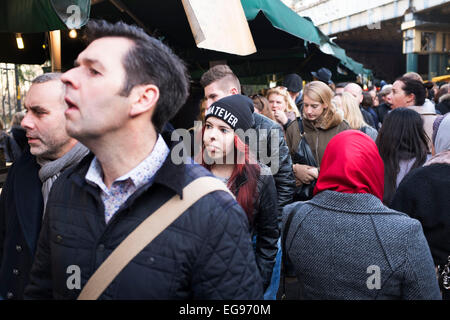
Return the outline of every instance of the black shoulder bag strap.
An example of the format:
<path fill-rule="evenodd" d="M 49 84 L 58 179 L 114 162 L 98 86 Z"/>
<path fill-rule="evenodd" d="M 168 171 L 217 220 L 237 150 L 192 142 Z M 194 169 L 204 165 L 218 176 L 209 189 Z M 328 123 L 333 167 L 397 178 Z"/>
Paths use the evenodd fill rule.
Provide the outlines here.
<path fill-rule="evenodd" d="M 305 134 L 304 133 L 304 129 L 303 125 L 302 118 L 298 117 L 300 118 L 297 118 L 297 120 L 299 128 L 301 135 Z"/>

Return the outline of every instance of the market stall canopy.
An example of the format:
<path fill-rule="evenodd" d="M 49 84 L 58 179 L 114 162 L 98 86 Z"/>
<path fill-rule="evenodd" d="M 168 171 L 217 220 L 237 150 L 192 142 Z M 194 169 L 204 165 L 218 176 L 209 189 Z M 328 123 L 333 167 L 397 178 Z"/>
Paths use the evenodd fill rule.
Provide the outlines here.
<path fill-rule="evenodd" d="M 90 4 L 90 0 L 0 0 L 0 10 L 1 14 L 0 25 L 0 32 L 27 33 L 33 33 L 72 28 L 80 28 L 86 23 L 89 17 Z"/>
<path fill-rule="evenodd" d="M 90 4 L 90 0 L 0 0 L 0 41 L 2 44 L 2 49 L 0 52 L 0 62 L 5 62 L 21 64 L 42 64 L 49 58 L 48 47 L 43 47 L 47 42 L 46 36 L 45 32 L 53 30 L 62 30 L 70 28 L 79 28 L 85 24 L 89 18 Z M 16 42 L 16 37 L 19 32 L 23 40 L 24 45 L 24 49 L 18 49 Z"/>
<path fill-rule="evenodd" d="M 273 27 L 309 42 L 319 45 L 323 40 L 319 29 L 317 29 L 311 21 L 300 16 L 279 0 L 240 0 L 244 9 L 247 20 L 254 20 L 261 11 L 268 20 L 269 20 Z"/>
<path fill-rule="evenodd" d="M 90 6 L 90 0 L 0 0 L 1 15 L 0 22 L 0 41 L 6 45 L 0 54 L 0 61 L 4 62 L 41 64 L 49 58 L 48 49 L 41 46 L 47 42 L 45 33 L 26 33 L 59 29 L 63 30 L 74 24 L 74 12 L 68 9 L 75 6 L 80 8 L 79 24 L 83 25 L 89 17 L 96 19 L 105 19 L 109 21 L 123 21 L 141 26 L 149 33 L 167 43 L 182 57 L 187 61 L 193 78 L 198 79 L 203 72 L 209 68 L 211 61 L 226 61 L 240 77 L 256 81 L 254 77 L 259 77 L 259 82 L 267 82 L 266 74 L 296 72 L 302 74 L 307 79 L 310 72 L 323 66 L 336 71 L 340 64 L 352 73 L 360 74 L 364 67 L 345 55 L 345 51 L 329 40 L 309 19 L 301 17 L 285 5 L 279 0 L 240 0 L 257 52 L 246 56 L 221 52 L 222 48 L 208 45 L 206 49 L 198 48 L 181 0 L 160 1 L 156 7 L 151 1 L 133 0 L 92 1 L 95 5 Z M 79 39 L 70 39 L 66 32 L 62 32 L 62 59 L 63 69 L 71 67 L 74 59 L 84 46 Z M 25 50 L 18 50 L 15 41 L 15 32 L 21 32 L 25 43 Z M 217 23 L 218 27 L 225 31 L 230 24 Z M 182 0 L 186 2 L 206 3 L 203 0 Z M 226 2 L 222 0 L 212 0 L 207 2 Z M 214 10 L 210 8 L 210 15 L 213 16 Z"/>
<path fill-rule="evenodd" d="M 325 53 L 335 56 L 339 60 L 342 65 L 356 74 L 360 74 L 371 75 L 372 71 L 364 68 L 362 64 L 357 62 L 353 59 L 347 56 L 345 50 L 333 42 L 325 35 L 318 29 L 317 29 L 320 34 L 321 42 L 320 46 L 320 50 Z"/>

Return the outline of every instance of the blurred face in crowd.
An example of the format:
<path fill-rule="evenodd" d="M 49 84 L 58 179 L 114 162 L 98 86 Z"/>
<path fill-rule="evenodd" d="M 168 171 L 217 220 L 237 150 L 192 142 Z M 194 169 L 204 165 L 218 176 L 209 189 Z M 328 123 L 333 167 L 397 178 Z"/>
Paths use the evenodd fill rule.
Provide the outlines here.
<path fill-rule="evenodd" d="M 386 103 L 390 105 L 392 105 L 392 97 L 391 92 L 392 92 L 391 90 L 388 94 L 381 96 L 382 101 L 379 102 L 382 103 Z"/>
<path fill-rule="evenodd" d="M 54 160 L 59 158 L 71 149 L 77 141 L 68 136 L 65 128 L 66 120 L 64 114 L 67 107 L 64 101 L 64 86 L 59 79 L 41 83 L 36 83 L 31 86 L 25 99 L 25 104 L 26 114 L 21 123 L 22 127 L 26 129 L 26 135 L 30 148 L 30 152 L 37 157 L 49 160 Z"/>
<path fill-rule="evenodd" d="M 379 99 L 377 94 L 376 93 L 372 96 L 373 106 L 374 107 L 378 107 L 380 103 Z M 371 93 L 372 95 L 373 90 Z"/>
<path fill-rule="evenodd" d="M 284 96 L 277 94 L 273 93 L 268 97 L 269 105 L 273 112 L 280 111 L 285 112 L 287 107 L 287 103 Z"/>
<path fill-rule="evenodd" d="M 387 96 L 392 102 L 392 108 L 398 108 L 402 107 L 413 106 L 415 103 L 415 98 L 414 94 L 406 94 L 406 93 L 403 89 L 404 83 L 401 81 L 396 81 L 393 85 L 391 94 Z"/>
<path fill-rule="evenodd" d="M 362 88 L 358 85 L 354 83 L 350 83 L 344 88 L 344 92 L 348 92 L 352 94 L 357 100 L 359 103 L 360 104 L 362 103 L 363 99 Z"/>
<path fill-rule="evenodd" d="M 305 95 L 304 96 L 304 103 L 303 110 L 304 114 L 308 120 L 313 121 L 317 120 L 322 114 L 327 107 L 326 105 L 318 101 L 312 100 L 309 96 Z"/>
<path fill-rule="evenodd" d="M 105 37 L 93 41 L 85 50 L 81 52 L 76 60 L 74 68 L 63 74 L 62 79 L 66 86 L 66 92 L 65 99 L 69 107 L 65 114 L 67 119 L 67 131 L 72 136 L 83 142 L 89 141 L 108 134 L 113 134 L 126 126 L 127 122 L 130 117 L 130 107 L 134 98 L 134 87 L 128 97 L 121 94 L 126 80 L 126 72 L 122 62 L 125 56 L 134 44 L 131 40 L 119 37 Z"/>
<path fill-rule="evenodd" d="M 227 123 L 220 119 L 214 117 L 210 117 L 206 120 L 204 133 L 203 137 L 203 141 L 207 154 L 211 159 L 216 160 L 221 160 L 225 158 L 227 154 L 233 150 L 234 146 L 234 131 Z"/>
<path fill-rule="evenodd" d="M 337 88 L 335 90 L 335 94 L 338 95 L 342 95 L 343 91 L 344 93 L 344 88 L 342 87 Z"/>
<path fill-rule="evenodd" d="M 215 102 L 223 98 L 231 95 L 238 94 L 239 92 L 228 79 L 221 79 L 213 82 L 204 88 L 204 93 L 206 101 L 207 109 Z"/>

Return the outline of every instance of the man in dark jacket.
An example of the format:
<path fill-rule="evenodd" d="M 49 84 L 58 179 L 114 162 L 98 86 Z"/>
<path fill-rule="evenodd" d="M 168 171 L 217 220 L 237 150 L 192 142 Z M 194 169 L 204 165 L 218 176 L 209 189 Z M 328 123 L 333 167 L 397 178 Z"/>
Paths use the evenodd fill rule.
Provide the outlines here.
<path fill-rule="evenodd" d="M 24 290 L 29 280 L 29 275 L 41 225 L 44 206 L 53 183 L 63 170 L 78 163 L 87 153 L 88 149 L 66 134 L 64 112 L 66 108 L 63 98 L 64 86 L 60 79 L 61 73 L 48 73 L 34 79 L 25 99 L 25 108 L 28 112 L 21 122 L 26 131 L 30 148 L 26 149 L 23 154 L 10 168 L 0 199 L 0 295 L 7 299 L 22 299 Z"/>
<path fill-rule="evenodd" d="M 278 196 L 278 203 L 280 208 L 292 202 L 295 188 L 295 181 L 292 169 L 292 161 L 290 157 L 289 150 L 284 138 L 283 130 L 279 124 L 261 115 L 252 111 L 254 120 L 254 124 L 252 128 L 256 130 L 258 144 L 250 145 L 250 149 L 257 155 L 259 161 L 270 167 L 275 180 Z M 217 65 L 208 70 L 201 78 L 200 82 L 204 89 L 208 107 L 214 102 L 224 97 L 241 93 L 241 88 L 239 80 L 227 65 Z M 276 142 L 271 139 L 276 137 Z"/>
<path fill-rule="evenodd" d="M 88 46 L 77 58 L 76 67 L 66 72 L 62 78 L 66 86 L 65 98 L 69 106 L 66 112 L 67 131 L 88 147 L 93 152 L 77 166 L 60 177 L 50 195 L 29 285 L 26 290 L 26 298 L 76 299 L 88 280 L 107 258 L 132 231 L 172 197 L 183 196 L 183 188 L 197 178 L 211 175 L 197 164 L 175 164 L 169 141 L 160 134 L 166 122 L 175 115 L 185 102 L 189 91 L 189 81 L 184 64 L 168 47 L 139 28 L 119 22 L 115 24 L 99 21 L 89 23 L 87 29 Z M 197 201 L 128 263 L 100 295 L 100 299 L 262 299 L 262 282 L 256 264 L 249 233 L 246 215 L 231 195 L 224 191 L 214 191 Z"/>
<path fill-rule="evenodd" d="M 392 85 L 385 85 L 383 89 L 380 91 L 378 95 L 380 104 L 376 110 L 381 124 L 383 123 L 384 119 L 389 112 L 391 111 L 392 101 L 391 95 L 390 95 L 392 91 Z"/>

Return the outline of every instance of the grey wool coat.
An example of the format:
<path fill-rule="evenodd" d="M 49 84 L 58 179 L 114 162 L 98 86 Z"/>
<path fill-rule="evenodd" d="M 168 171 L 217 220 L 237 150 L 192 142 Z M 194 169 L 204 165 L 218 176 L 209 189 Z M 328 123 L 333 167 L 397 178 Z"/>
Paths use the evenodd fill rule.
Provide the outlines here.
<path fill-rule="evenodd" d="M 432 257 L 420 223 L 404 214 L 387 208 L 378 198 L 370 194 L 347 194 L 327 190 L 318 194 L 308 202 L 298 202 L 285 207 L 283 211 L 283 233 L 289 214 L 294 213 L 286 238 L 286 252 L 298 279 L 302 299 L 348 300 L 397 299 L 428 300 L 441 298 Z"/>

